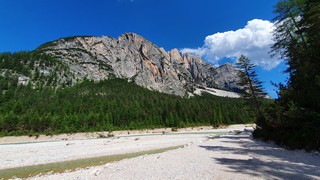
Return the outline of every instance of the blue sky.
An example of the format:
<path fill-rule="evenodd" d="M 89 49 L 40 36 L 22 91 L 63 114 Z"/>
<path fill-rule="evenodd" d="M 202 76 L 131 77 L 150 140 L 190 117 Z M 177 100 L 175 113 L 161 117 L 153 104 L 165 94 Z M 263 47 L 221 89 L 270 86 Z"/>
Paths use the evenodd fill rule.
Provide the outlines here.
<path fill-rule="evenodd" d="M 182 50 L 190 50 L 203 56 L 206 61 L 216 65 L 228 61 L 233 63 L 234 56 L 241 52 L 247 53 L 246 55 L 254 57 L 260 57 L 261 55 L 257 53 L 253 54 L 259 50 L 264 51 L 265 47 L 257 47 L 243 51 L 237 50 L 241 45 L 239 43 L 234 46 L 224 47 L 233 49 L 226 52 L 226 58 L 222 58 L 225 49 L 221 50 L 217 50 L 212 40 L 216 40 L 218 32 L 222 33 L 224 42 L 233 41 L 233 37 L 252 29 L 252 23 L 254 27 L 264 22 L 272 20 L 274 16 L 272 8 L 276 4 L 277 0 L 27 0 L 0 0 L 0 20 L 1 24 L 0 33 L 0 52 L 11 51 L 32 50 L 44 43 L 50 41 L 63 37 L 79 35 L 93 35 L 97 36 L 106 35 L 117 37 L 126 32 L 134 32 L 141 35 L 155 44 L 168 50 L 175 48 Z M 269 81 L 282 82 L 287 78 L 281 73 L 285 68 L 285 64 L 275 59 L 267 59 L 268 64 L 263 64 L 259 58 L 254 58 L 254 61 L 258 66 L 259 77 L 265 82 L 266 91 L 273 97 L 277 97 Z M 260 31 L 256 31 L 253 37 L 258 34 L 259 36 Z M 269 24 L 264 23 L 263 29 Z M 269 38 L 266 34 L 265 39 Z M 251 21 L 256 19 L 260 21 Z"/>

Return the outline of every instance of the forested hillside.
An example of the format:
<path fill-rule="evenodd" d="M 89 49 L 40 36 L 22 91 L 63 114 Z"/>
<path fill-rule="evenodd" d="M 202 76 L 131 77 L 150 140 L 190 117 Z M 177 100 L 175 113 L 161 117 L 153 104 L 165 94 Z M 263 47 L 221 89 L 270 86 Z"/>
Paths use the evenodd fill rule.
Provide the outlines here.
<path fill-rule="evenodd" d="M 35 90 L 30 86 L 21 86 L 9 88 L 6 92 L 1 95 L 0 102 L 0 130 L 2 135 L 14 135 L 34 133 L 66 133 L 88 131 L 109 131 L 121 129 L 135 129 L 165 127 L 179 127 L 203 125 L 214 125 L 236 123 L 242 123 L 250 121 L 250 115 L 246 108 L 242 99 L 237 99 L 217 97 L 208 94 L 187 98 L 182 98 L 178 96 L 170 95 L 148 90 L 126 80 L 116 79 L 112 79 L 99 82 L 95 82 L 87 80 L 77 85 L 70 87 L 56 90 L 50 87 L 45 87 L 40 90 Z"/>
<path fill-rule="evenodd" d="M 29 52 L 25 51 L 26 52 L 6 53 L 0 53 L 0 92 L 4 93 L 7 89 L 14 88 L 19 84 L 24 85 L 29 84 L 37 89 L 44 87 L 42 86 L 59 87 L 73 84 L 72 83 L 71 74 L 67 65 L 61 61 L 59 61 L 52 57 L 48 55 L 42 54 L 37 51 L 33 51 Z"/>

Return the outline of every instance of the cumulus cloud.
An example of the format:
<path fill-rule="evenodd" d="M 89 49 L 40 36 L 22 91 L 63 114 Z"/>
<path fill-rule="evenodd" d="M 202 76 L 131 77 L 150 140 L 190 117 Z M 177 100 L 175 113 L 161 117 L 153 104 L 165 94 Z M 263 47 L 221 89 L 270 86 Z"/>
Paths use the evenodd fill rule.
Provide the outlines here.
<path fill-rule="evenodd" d="M 237 59 L 241 54 L 245 55 L 249 57 L 253 63 L 264 68 L 264 69 L 269 70 L 275 67 L 280 64 L 281 60 L 275 58 L 271 58 L 269 53 L 270 47 L 274 42 L 272 36 L 274 28 L 274 24 L 269 21 L 257 19 L 253 19 L 255 20 L 248 21 L 247 24 L 244 28 L 233 31 L 221 32 L 210 35 L 206 37 L 203 46 L 196 49 L 186 48 L 182 49 L 183 53 L 189 52 L 195 54 L 197 54 L 203 57 L 208 61 L 214 64 L 218 64 L 221 59 L 226 58 Z"/>

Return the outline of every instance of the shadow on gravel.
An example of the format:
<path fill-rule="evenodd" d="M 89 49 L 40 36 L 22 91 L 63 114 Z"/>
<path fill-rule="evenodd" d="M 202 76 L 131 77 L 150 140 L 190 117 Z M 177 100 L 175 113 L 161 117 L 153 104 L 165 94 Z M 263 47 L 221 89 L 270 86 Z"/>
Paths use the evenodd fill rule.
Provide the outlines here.
<path fill-rule="evenodd" d="M 224 146 L 199 146 L 209 151 L 217 151 L 228 154 L 245 155 L 244 158 L 230 158 L 226 155 L 225 157 L 213 158 L 216 162 L 226 166 L 230 169 L 230 172 L 241 173 L 247 174 L 258 177 L 265 177 L 273 179 L 275 178 L 286 179 L 320 179 L 320 156 L 302 151 L 292 151 L 281 148 L 273 144 L 255 140 L 249 137 L 222 137 L 220 140 L 228 145 Z M 236 147 L 231 146 L 236 144 L 240 145 Z"/>

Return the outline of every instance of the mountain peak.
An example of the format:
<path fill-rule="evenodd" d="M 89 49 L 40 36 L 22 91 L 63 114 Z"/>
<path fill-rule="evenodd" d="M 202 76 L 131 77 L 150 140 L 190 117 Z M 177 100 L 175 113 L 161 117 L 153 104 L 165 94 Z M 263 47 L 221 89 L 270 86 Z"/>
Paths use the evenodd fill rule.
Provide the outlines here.
<path fill-rule="evenodd" d="M 125 33 L 119 36 L 119 39 L 124 39 L 128 41 L 134 41 L 139 40 L 139 41 L 143 40 L 147 40 L 145 38 L 140 35 L 136 34 L 137 33 L 128 32 L 126 33 Z"/>
<path fill-rule="evenodd" d="M 127 32 L 120 35 L 121 36 L 125 36 L 138 37 L 142 37 L 142 36 L 136 33 L 132 32 Z"/>
<path fill-rule="evenodd" d="M 228 62 L 226 62 L 226 63 L 219 66 L 221 68 L 235 68 L 235 66 Z"/>
<path fill-rule="evenodd" d="M 170 94 L 183 96 L 188 92 L 193 93 L 193 89 L 198 85 L 211 88 L 218 88 L 228 90 L 233 89 L 234 85 L 230 86 L 232 82 L 236 81 L 238 77 L 236 76 L 235 69 L 226 64 L 227 69 L 222 68 L 218 69 L 207 63 L 199 56 L 188 54 L 183 54 L 177 49 L 172 49 L 168 53 L 143 37 L 135 33 L 130 32 L 123 34 L 116 39 L 107 36 L 97 37 L 92 36 L 88 37 L 73 37 L 61 39 L 41 46 L 41 52 L 52 55 L 57 59 L 67 64 L 73 74 L 70 81 L 74 82 L 78 79 L 84 79 L 101 80 L 113 77 L 130 79 L 137 84 L 150 89 Z M 229 73 L 225 76 L 223 73 Z"/>

